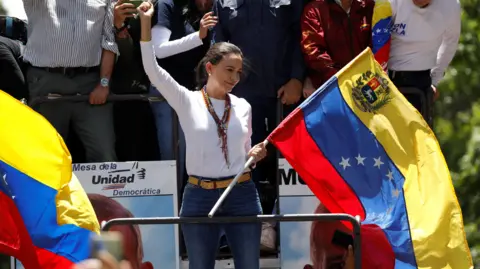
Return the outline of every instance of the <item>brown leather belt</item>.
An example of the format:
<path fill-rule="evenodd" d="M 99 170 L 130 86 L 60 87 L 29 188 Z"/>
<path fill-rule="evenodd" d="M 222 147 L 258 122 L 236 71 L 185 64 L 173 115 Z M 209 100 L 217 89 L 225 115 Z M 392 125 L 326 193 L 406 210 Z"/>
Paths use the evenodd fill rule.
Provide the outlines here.
<path fill-rule="evenodd" d="M 190 176 L 188 180 L 189 183 L 195 185 L 200 186 L 201 188 L 210 190 L 215 189 L 220 189 L 227 188 L 229 184 L 233 181 L 234 178 L 230 178 L 228 179 L 215 181 L 209 180 L 200 179 L 194 176 Z M 239 179 L 236 184 L 240 183 L 245 182 L 251 179 L 251 174 L 249 173 L 244 173 Z"/>

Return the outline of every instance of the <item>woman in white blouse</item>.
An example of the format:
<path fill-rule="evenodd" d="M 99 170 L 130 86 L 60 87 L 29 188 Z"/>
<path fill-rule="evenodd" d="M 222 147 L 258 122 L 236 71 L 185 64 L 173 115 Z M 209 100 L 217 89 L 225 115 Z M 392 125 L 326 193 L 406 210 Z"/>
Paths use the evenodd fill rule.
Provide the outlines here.
<path fill-rule="evenodd" d="M 142 25 L 141 42 L 142 58 L 145 71 L 151 81 L 177 113 L 186 139 L 186 166 L 189 177 L 184 193 L 180 215 L 187 217 L 202 216 L 206 217 L 220 196 L 236 174 L 242 171 L 246 161 L 251 155 L 257 161 L 265 157 L 266 150 L 262 142 L 251 149 L 251 107 L 248 102 L 229 93 L 240 79 L 243 63 L 243 57 L 239 48 L 229 43 L 218 43 L 212 46 L 197 67 L 197 82 L 202 88 L 198 91 L 190 91 L 176 82 L 156 61 L 151 36 L 151 17 L 153 13 L 153 6 L 146 1 L 138 8 Z M 224 231 L 233 254 L 236 269 L 259 269 L 259 262 L 261 223 L 242 223 L 240 224 L 189 224 L 181 225 L 189 258 L 189 269 L 213 269 L 220 237 Z M 248 171 L 241 176 L 238 182 L 217 212 L 217 216 L 240 216 L 261 214 L 261 207 L 257 191 Z"/>

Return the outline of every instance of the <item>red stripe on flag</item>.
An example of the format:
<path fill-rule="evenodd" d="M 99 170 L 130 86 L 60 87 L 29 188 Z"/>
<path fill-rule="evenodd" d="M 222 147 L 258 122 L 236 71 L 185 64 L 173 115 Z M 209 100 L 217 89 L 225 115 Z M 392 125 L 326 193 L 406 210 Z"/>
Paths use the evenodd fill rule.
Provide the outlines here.
<path fill-rule="evenodd" d="M 335 213 L 343 213 L 347 212 L 352 215 L 359 215 L 363 220 L 365 217 L 365 213 L 361 203 L 351 188 L 342 178 L 335 169 L 325 157 L 308 132 L 304 119 L 303 111 L 298 107 L 276 128 L 268 138 L 269 142 L 275 145 L 281 152 L 284 157 L 314 193 L 330 212 Z"/>
<path fill-rule="evenodd" d="M 22 262 L 25 269 L 37 269 L 41 268 L 38 262 L 36 250 L 25 226 L 22 218 L 11 198 L 6 195 L 0 190 L 0 216 L 2 216 L 0 223 L 0 253 L 15 257 Z"/>
<path fill-rule="evenodd" d="M 71 268 L 74 264 L 73 262 L 64 257 L 60 255 L 55 254 L 50 251 L 40 248 L 36 248 L 39 259 L 40 260 L 41 268 L 49 269 L 50 268 L 67 269 Z M 64 255 L 66 254 L 61 253 Z"/>
<path fill-rule="evenodd" d="M 73 263 L 65 257 L 55 254 L 50 251 L 40 248 L 35 247 L 25 226 L 22 218 L 12 199 L 6 195 L 0 190 L 0 216 L 2 216 L 0 223 L 0 252 L 10 256 L 14 257 L 20 261 L 25 269 L 58 268 L 67 269 L 72 267 Z"/>
<path fill-rule="evenodd" d="M 374 56 L 377 62 L 384 67 L 388 62 L 389 57 L 390 47 L 391 40 L 389 40 L 386 44 L 377 51 Z"/>

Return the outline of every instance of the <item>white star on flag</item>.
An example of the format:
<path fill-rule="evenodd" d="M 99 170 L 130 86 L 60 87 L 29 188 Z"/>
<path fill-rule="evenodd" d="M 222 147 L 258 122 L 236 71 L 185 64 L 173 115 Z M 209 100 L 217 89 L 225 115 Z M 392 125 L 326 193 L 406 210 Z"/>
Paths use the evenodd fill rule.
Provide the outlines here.
<path fill-rule="evenodd" d="M 389 180 L 393 180 L 393 172 L 392 171 L 388 171 L 390 172 L 386 175 Z"/>
<path fill-rule="evenodd" d="M 396 189 L 392 191 L 392 195 L 394 198 L 398 198 L 399 197 L 399 193 L 400 193 L 398 189 Z"/>
<path fill-rule="evenodd" d="M 364 161 L 366 158 L 361 156 L 359 153 L 357 157 L 355 157 L 357 161 L 357 165 L 364 165 Z"/>
<path fill-rule="evenodd" d="M 383 164 L 385 164 L 381 161 L 381 157 L 379 156 L 378 158 L 374 158 L 374 163 L 375 161 L 374 167 L 378 167 L 380 170 L 380 166 Z"/>
<path fill-rule="evenodd" d="M 342 161 L 338 164 L 343 167 L 343 170 L 347 169 L 346 168 L 346 167 L 350 167 L 351 165 L 349 163 L 349 158 L 345 159 L 344 158 L 342 155 L 341 159 L 342 157 Z"/>

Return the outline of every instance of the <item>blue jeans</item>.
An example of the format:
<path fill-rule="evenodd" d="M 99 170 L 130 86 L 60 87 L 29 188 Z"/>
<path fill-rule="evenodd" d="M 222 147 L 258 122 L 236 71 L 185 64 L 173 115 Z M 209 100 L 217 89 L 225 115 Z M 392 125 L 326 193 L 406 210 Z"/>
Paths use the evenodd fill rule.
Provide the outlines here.
<path fill-rule="evenodd" d="M 234 264 L 236 269 L 259 269 L 260 249 L 261 227 L 260 223 L 231 223 L 226 224 L 184 224 L 181 226 L 189 260 L 189 269 L 214 269 L 216 257 L 219 247 L 219 243 L 221 235 L 225 234 L 234 259 Z M 217 211 L 216 216 L 249 216 L 261 214 L 262 212 L 258 195 L 254 182 L 250 180 L 236 185 L 224 201 L 222 205 Z M 183 203 L 180 212 L 180 216 L 185 217 L 206 217 L 225 189 L 221 189 L 207 190 L 195 185 L 188 183 L 185 188 L 183 196 Z"/>
<path fill-rule="evenodd" d="M 163 101 L 165 102 L 155 102 L 151 103 L 151 107 L 155 120 L 157 131 L 157 137 L 161 159 L 162 160 L 175 160 L 175 147 L 173 133 L 173 121 L 174 111 L 168 103 L 169 102 Z M 185 142 L 185 138 L 182 130 L 180 124 L 178 124 L 179 161 L 180 169 L 180 177 L 183 178 L 185 163 L 186 147 Z M 162 96 L 153 86 L 150 89 L 150 94 L 154 96 Z"/>

